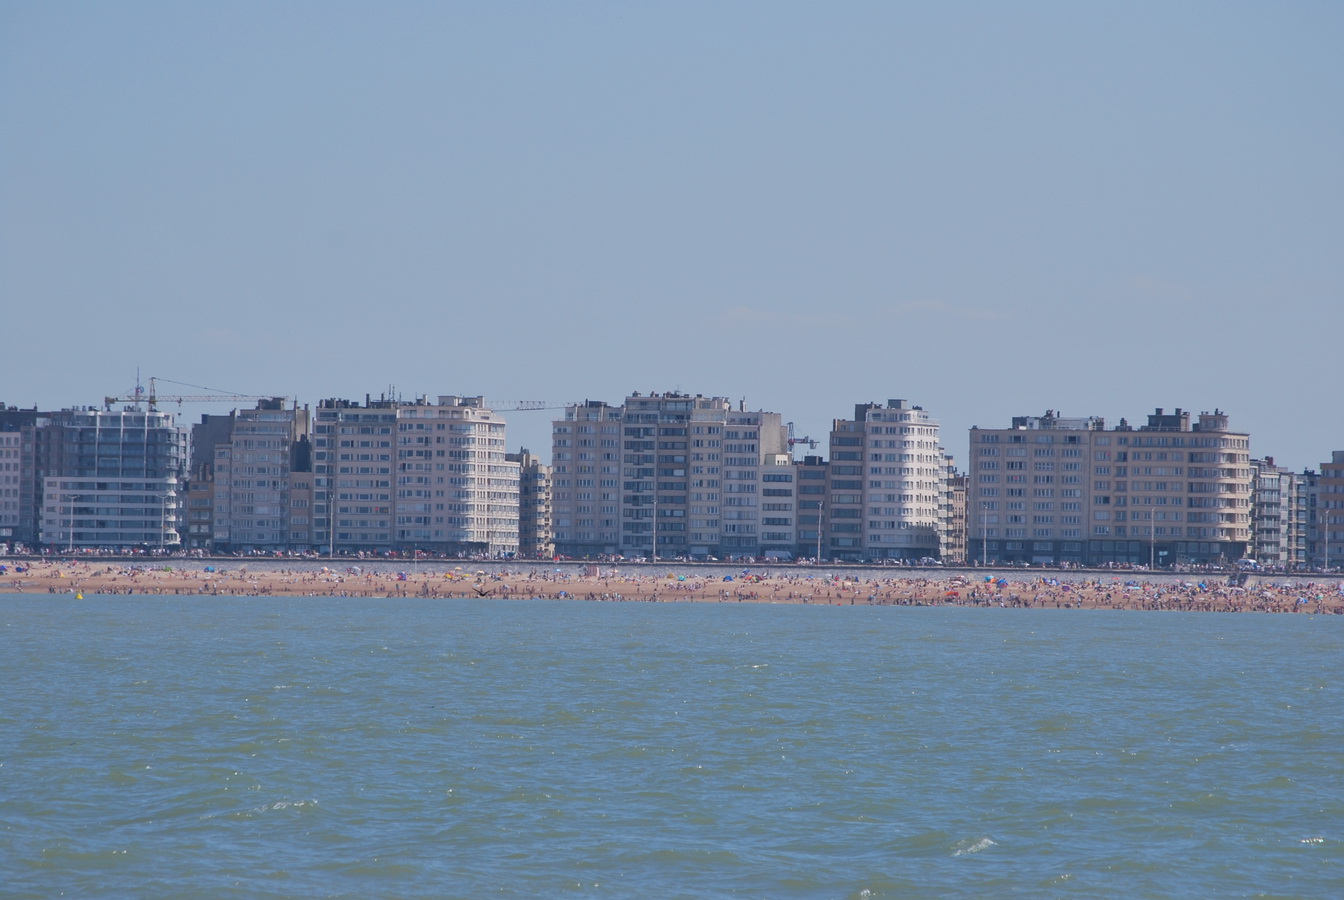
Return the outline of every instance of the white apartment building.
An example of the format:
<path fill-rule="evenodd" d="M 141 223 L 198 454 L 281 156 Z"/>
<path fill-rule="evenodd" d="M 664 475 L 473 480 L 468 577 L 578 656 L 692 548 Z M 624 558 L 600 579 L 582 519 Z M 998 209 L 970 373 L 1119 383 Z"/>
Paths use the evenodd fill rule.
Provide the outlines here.
<path fill-rule="evenodd" d="M 1253 476 L 1252 544 L 1249 553 L 1261 566 L 1289 571 L 1302 567 L 1306 561 L 1306 497 L 1304 476 L 1276 465 L 1272 457 L 1251 460 Z"/>
<path fill-rule="evenodd" d="M 1138 429 L 1124 421 L 1109 431 L 1100 417 L 1067 418 L 1050 411 L 1039 417 L 1014 417 L 1010 429 L 971 429 L 967 507 L 969 558 L 991 563 L 1154 564 L 1158 566 L 1227 562 L 1245 557 L 1251 538 L 1251 472 L 1248 434 L 1230 432 L 1228 417 L 1220 411 L 1202 414 L 1193 423 L 1189 412 L 1178 409 L 1169 415 L 1160 408 Z"/>
<path fill-rule="evenodd" d="M 434 403 L 425 398 L 397 406 L 396 471 L 396 544 L 403 549 L 425 549 L 437 552 L 482 554 L 491 557 L 514 556 L 519 548 L 520 463 L 506 459 L 506 422 L 479 397 L 440 395 Z"/>
<path fill-rule="evenodd" d="M 853 419 L 835 419 L 830 436 L 831 457 L 830 482 L 826 508 L 827 557 L 855 561 L 893 559 L 916 561 L 924 557 L 938 558 L 946 548 L 950 509 L 949 484 L 950 460 L 940 444 L 940 426 L 924 409 L 894 398 L 885 405 L 872 403 L 856 405 Z"/>

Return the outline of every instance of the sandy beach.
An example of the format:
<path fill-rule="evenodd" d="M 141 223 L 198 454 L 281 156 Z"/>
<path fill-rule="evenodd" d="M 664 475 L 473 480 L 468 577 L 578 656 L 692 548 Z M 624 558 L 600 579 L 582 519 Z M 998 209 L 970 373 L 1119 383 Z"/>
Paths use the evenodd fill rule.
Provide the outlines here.
<path fill-rule="evenodd" d="M 954 605 L 998 608 L 1112 609 L 1344 614 L 1344 597 L 1337 582 L 1262 578 L 1241 588 L 1227 584 L 1226 576 L 1190 576 L 1182 581 L 1147 579 L 1140 575 L 1046 574 L 1019 572 L 988 575 L 946 574 L 941 577 L 877 572 L 868 577 L 801 569 L 780 573 L 725 575 L 721 572 L 656 573 L 598 568 L 547 569 L 542 566 L 486 571 L 471 564 L 426 566 L 399 571 L 356 565 L 341 567 L 313 566 L 287 568 L 281 563 L 128 562 L 119 560 L 7 562 L 0 578 L 0 593 L 69 595 L 302 596 L 545 599 L 615 602 L 688 602 L 809 604 L 835 606 L 874 605 Z"/>

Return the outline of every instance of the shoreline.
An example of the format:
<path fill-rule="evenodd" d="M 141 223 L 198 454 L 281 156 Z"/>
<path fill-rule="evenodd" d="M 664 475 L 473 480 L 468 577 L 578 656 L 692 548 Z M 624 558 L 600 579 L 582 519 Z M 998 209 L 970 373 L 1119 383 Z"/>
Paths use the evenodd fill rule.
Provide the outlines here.
<path fill-rule="evenodd" d="M 288 567 L 283 563 L 210 565 L 201 561 L 125 562 L 118 560 L 34 561 L 0 575 L 0 593 L 81 596 L 113 595 L 240 596 L 466 599 L 540 599 L 633 602 L 769 603 L 838 606 L 959 606 L 989 608 L 1038 608 L 1344 614 L 1344 595 L 1337 580 L 1257 583 L 1239 588 L 1210 577 L 1133 574 L 1067 576 L 1006 571 L 992 575 L 871 573 L 871 577 L 814 570 L 723 575 L 699 572 L 650 574 L 598 567 L 548 570 L 540 565 L 524 570 L 492 565 L 494 573 L 469 563 L 460 566 L 405 564 L 401 570 L 353 565 L 337 569 L 328 566 Z"/>

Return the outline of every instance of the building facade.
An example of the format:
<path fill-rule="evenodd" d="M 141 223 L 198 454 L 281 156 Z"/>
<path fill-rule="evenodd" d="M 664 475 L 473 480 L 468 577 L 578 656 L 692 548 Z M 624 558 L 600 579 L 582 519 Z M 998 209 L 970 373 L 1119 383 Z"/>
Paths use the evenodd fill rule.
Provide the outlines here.
<path fill-rule="evenodd" d="M 1321 464 L 1317 488 L 1316 529 L 1317 534 L 1315 563 L 1325 569 L 1338 569 L 1344 566 L 1344 450 L 1334 450 L 1330 461 Z"/>
<path fill-rule="evenodd" d="M 1272 457 L 1250 461 L 1253 474 L 1252 537 L 1251 556 L 1263 567 L 1285 571 L 1293 571 L 1307 566 L 1306 543 L 1307 506 L 1304 473 L 1296 473 L 1276 465 Z"/>
<path fill-rule="evenodd" d="M 787 430 L 778 413 L 734 409 L 726 398 L 672 392 L 644 394 L 635 392 L 618 407 L 594 400 L 568 407 L 564 419 L 553 422 L 553 492 L 556 553 L 570 557 L 684 558 L 790 556 L 795 544 L 794 511 L 780 509 L 789 499 L 772 499 L 771 516 L 764 517 L 762 482 L 767 469 L 774 492 L 792 484 L 788 453 Z"/>
<path fill-rule="evenodd" d="M 506 454 L 506 459 L 519 465 L 518 555 L 530 559 L 547 559 L 555 556 L 552 503 L 552 481 L 551 466 L 544 464 L 539 457 L 524 448 L 517 453 Z"/>
<path fill-rule="evenodd" d="M 1099 417 L 1067 418 L 1050 411 L 1039 417 L 1015 417 L 1009 429 L 971 429 L 967 514 L 969 554 L 973 560 L 991 563 L 1175 565 L 1224 563 L 1243 558 L 1251 544 L 1252 477 L 1248 434 L 1232 432 L 1223 412 L 1203 413 L 1193 422 L 1190 413 L 1178 409 L 1170 415 L 1159 408 L 1145 426 L 1132 427 L 1124 420 L 1112 430 Z"/>
<path fill-rule="evenodd" d="M 173 415 L 152 410 L 130 409 L 115 411 L 82 408 L 42 414 L 35 430 L 36 467 L 41 484 L 40 542 L 53 549 L 119 549 L 174 550 L 180 548 L 183 517 L 180 493 L 187 473 L 187 435 L 173 424 Z"/>
<path fill-rule="evenodd" d="M 307 497 L 291 496 L 293 473 L 311 471 L 311 453 L 309 441 L 309 410 L 295 407 L 287 408 L 282 398 L 258 402 L 256 407 L 235 412 L 229 439 L 214 444 L 213 491 L 213 547 L 220 552 L 259 550 L 310 550 L 312 543 Z M 194 490 L 188 496 L 188 520 L 194 522 L 192 502 L 201 499 Z M 291 530 L 291 514 L 296 518 L 296 529 Z"/>
<path fill-rule="evenodd" d="M 835 419 L 830 435 L 831 459 L 827 513 L 828 557 L 848 561 L 862 561 L 938 559 L 945 553 L 950 512 L 949 485 L 950 459 L 941 446 L 938 423 L 921 408 L 895 398 L 885 405 L 872 403 L 856 405 L 853 419 Z"/>
<path fill-rule="evenodd" d="M 552 421 L 552 455 L 551 470 L 554 553 L 571 558 L 595 558 L 617 554 L 621 536 L 620 500 L 622 481 L 622 420 L 625 409 L 599 401 L 588 400 L 566 408 L 564 419 Z"/>
<path fill-rule="evenodd" d="M 38 541 L 41 504 L 40 482 L 37 476 L 36 459 L 36 431 L 39 415 L 37 409 L 22 410 L 0 404 L 0 549 L 34 546 Z"/>
<path fill-rule="evenodd" d="M 365 403 L 341 399 L 322 400 L 314 411 L 312 436 L 316 499 L 314 509 L 314 542 L 322 549 L 337 553 L 389 551 L 394 547 L 394 444 L 397 421 L 396 402 L 384 398 L 375 401 L 366 396 Z"/>
<path fill-rule="evenodd" d="M 506 422 L 478 397 L 442 395 L 432 402 L 427 398 L 396 406 L 396 457 L 395 542 L 398 547 L 455 555 L 514 556 L 519 550 L 519 463 L 506 459 Z"/>

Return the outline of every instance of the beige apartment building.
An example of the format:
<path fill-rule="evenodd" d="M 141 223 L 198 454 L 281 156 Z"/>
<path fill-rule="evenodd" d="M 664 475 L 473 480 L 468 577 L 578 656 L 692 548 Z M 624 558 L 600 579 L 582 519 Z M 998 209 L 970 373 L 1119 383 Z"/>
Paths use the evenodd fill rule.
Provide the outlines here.
<path fill-rule="evenodd" d="M 553 422 L 553 492 L 556 553 L 576 557 L 616 555 L 634 558 L 672 558 L 790 556 L 795 540 L 794 510 L 778 508 L 793 500 L 772 497 L 770 510 L 763 507 L 763 484 L 768 474 L 773 492 L 792 484 L 786 429 L 778 413 L 737 409 L 725 398 L 672 392 L 644 394 L 635 391 L 618 407 L 594 400 L 568 407 L 564 419 Z"/>
<path fill-rule="evenodd" d="M 967 510 L 969 555 L 975 562 L 1096 565 L 1115 563 L 1164 566 L 1225 563 L 1244 558 L 1251 540 L 1252 484 L 1248 434 L 1230 431 L 1228 416 L 1217 410 L 1195 418 L 1180 408 L 1169 414 L 1159 407 L 1143 426 L 1133 427 L 1126 420 L 1109 430 L 1101 417 L 1067 418 L 1050 411 L 1039 417 L 1014 417 L 1010 429 L 971 429 Z"/>
<path fill-rule="evenodd" d="M 551 492 L 554 553 L 575 558 L 594 558 L 616 554 L 620 540 L 620 505 L 623 408 L 600 401 L 589 400 L 566 407 L 564 419 L 552 421 Z"/>

